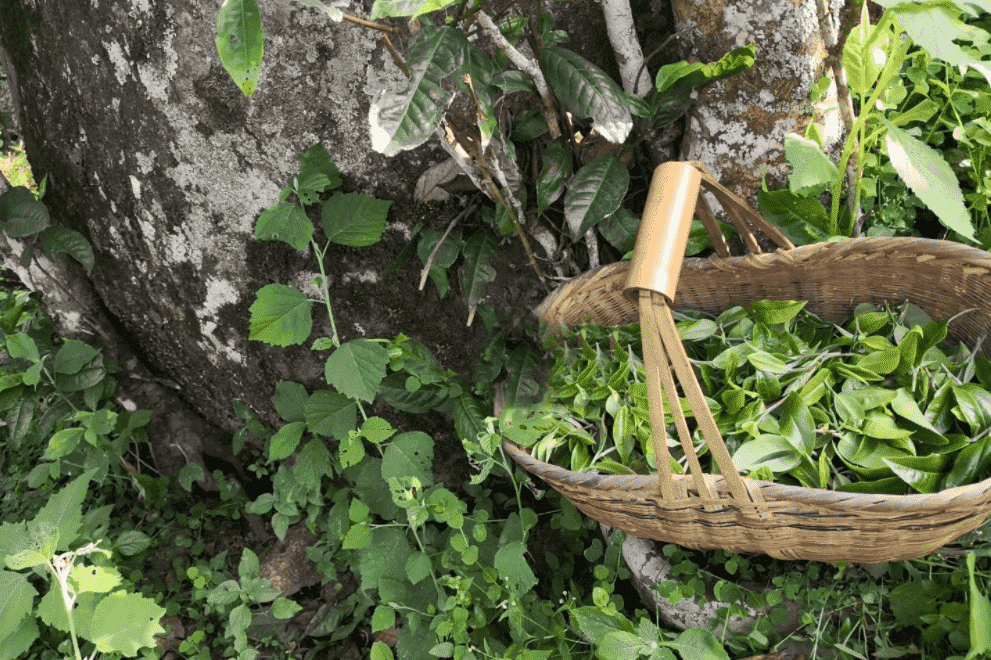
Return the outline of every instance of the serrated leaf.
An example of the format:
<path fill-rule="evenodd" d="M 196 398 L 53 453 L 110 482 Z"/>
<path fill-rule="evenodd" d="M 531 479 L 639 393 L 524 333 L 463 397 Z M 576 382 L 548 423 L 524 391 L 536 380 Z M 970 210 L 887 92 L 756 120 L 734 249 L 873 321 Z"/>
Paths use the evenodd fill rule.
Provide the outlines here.
<path fill-rule="evenodd" d="M 342 542 L 342 548 L 348 550 L 357 550 L 368 546 L 372 542 L 371 529 L 367 523 L 362 522 L 351 527 L 346 534 Z"/>
<path fill-rule="evenodd" d="M 390 200 L 380 200 L 368 195 L 357 193 L 336 193 L 323 204 L 321 215 L 322 228 L 328 240 L 335 243 L 352 247 L 363 247 L 379 242 L 385 228 L 388 211 L 392 204 Z"/>
<path fill-rule="evenodd" d="M 632 128 L 632 102 L 630 97 L 603 71 L 579 55 L 563 48 L 551 46 L 542 49 L 538 56 L 539 65 L 555 95 L 565 108 L 580 117 L 592 119 L 593 129 L 610 142 L 620 144 L 626 140 Z"/>
<path fill-rule="evenodd" d="M 624 164 L 615 156 L 606 155 L 597 157 L 582 168 L 571 178 L 565 198 L 565 218 L 571 232 L 572 241 L 578 241 L 586 231 L 601 222 L 605 217 L 618 209 L 627 191 L 629 183 L 629 173 Z"/>
<path fill-rule="evenodd" d="M 99 593 L 107 593 L 121 583 L 121 577 L 116 568 L 79 564 L 74 565 L 70 574 L 70 583 L 76 593 L 88 592 Z"/>
<path fill-rule="evenodd" d="M 298 185 L 297 193 L 302 203 L 306 205 L 315 204 L 318 200 L 317 194 L 330 189 L 335 189 L 341 186 L 343 182 L 340 176 L 338 168 L 322 144 L 318 142 L 296 158 L 301 164 L 300 173 L 297 178 Z"/>
<path fill-rule="evenodd" d="M 273 399 L 273 404 L 277 413 L 285 422 L 296 422 L 305 420 L 305 406 L 308 396 L 306 389 L 302 384 L 291 381 L 279 381 L 276 386 L 276 392 Z"/>
<path fill-rule="evenodd" d="M 379 397 L 398 410 L 411 413 L 420 414 L 437 409 L 444 404 L 449 397 L 449 390 L 433 385 L 420 387 L 418 390 L 411 392 L 404 386 L 408 376 L 400 372 L 388 375 L 382 382 L 379 391 Z"/>
<path fill-rule="evenodd" d="M 469 310 L 467 325 L 471 325 L 476 309 L 483 298 L 486 284 L 495 280 L 495 270 L 490 261 L 497 250 L 498 245 L 494 237 L 488 232 L 479 231 L 468 240 L 463 250 L 465 262 L 460 271 L 460 278 L 463 294 Z"/>
<path fill-rule="evenodd" d="M 307 426 L 306 422 L 292 422 L 283 426 L 271 437 L 269 447 L 268 458 L 268 462 L 285 459 L 295 451 Z"/>
<path fill-rule="evenodd" d="M 27 614 L 21 620 L 14 633 L 0 640 L 0 660 L 14 660 L 23 656 L 40 636 L 39 629 L 34 616 Z"/>
<path fill-rule="evenodd" d="M 454 90 L 444 90 L 442 80 L 453 73 L 464 64 L 468 42 L 461 29 L 449 27 L 434 28 L 430 23 L 424 23 L 421 29 L 410 41 L 408 63 L 411 75 L 407 88 L 398 94 L 393 91 L 384 90 L 380 96 L 372 102 L 369 117 L 373 150 L 391 157 L 402 151 L 416 148 L 432 136 L 454 96 Z"/>
<path fill-rule="evenodd" d="M 878 4 L 886 6 L 893 4 L 902 4 L 899 8 L 893 10 L 899 22 L 914 42 L 933 56 L 955 66 L 966 66 L 978 71 L 991 86 L 991 68 L 986 61 L 979 60 L 952 42 L 957 41 L 967 42 L 980 49 L 978 38 L 987 41 L 987 30 L 965 30 L 967 26 L 957 18 L 960 7 L 966 7 L 966 2 L 955 5 L 951 11 L 948 7 L 933 3 L 890 3 L 885 0 Z M 988 12 L 986 2 L 983 7 L 983 11 Z"/>
<path fill-rule="evenodd" d="M 255 226 L 254 236 L 257 240 L 264 241 L 276 240 L 284 242 L 297 250 L 305 250 L 309 247 L 314 231 L 312 222 L 298 205 L 286 201 L 282 201 L 267 209 L 260 215 Z"/>
<path fill-rule="evenodd" d="M 348 438 L 348 432 L 355 427 L 357 410 L 353 402 L 338 393 L 327 390 L 318 390 L 311 394 L 305 406 L 306 422 L 308 430 L 316 434 L 341 440 Z"/>
<path fill-rule="evenodd" d="M 525 557 L 526 547 L 525 543 L 521 541 L 513 541 L 500 548 L 495 555 L 494 565 L 500 576 L 507 581 L 511 590 L 518 594 L 523 594 L 528 592 L 537 584 L 537 580 Z"/>
<path fill-rule="evenodd" d="M 41 249 L 50 259 L 60 252 L 68 254 L 81 264 L 87 273 L 91 272 L 95 262 L 95 258 L 91 243 L 79 232 L 62 226 L 50 226 L 41 231 L 38 237 Z"/>
<path fill-rule="evenodd" d="M 407 576 L 411 583 L 415 585 L 425 578 L 430 575 L 431 563 L 428 554 L 421 552 L 417 552 L 410 556 L 407 561 L 405 568 Z"/>
<path fill-rule="evenodd" d="M 64 632 L 70 632 L 69 623 L 60 587 L 56 581 L 52 581 L 49 590 L 42 598 L 37 607 L 37 615 L 45 624 Z"/>
<path fill-rule="evenodd" d="M 941 153 L 885 120 L 887 131 L 885 140 L 891 163 L 901 178 L 911 189 L 937 216 L 943 225 L 971 240 L 975 240 L 974 228 L 955 174 Z"/>
<path fill-rule="evenodd" d="M 151 538 L 146 534 L 138 530 L 129 530 L 122 533 L 114 545 L 117 551 L 126 556 L 132 556 L 140 553 L 147 549 L 151 543 Z"/>
<path fill-rule="evenodd" d="M 45 522 L 52 524 L 58 532 L 58 542 L 55 550 L 68 550 L 69 546 L 77 539 L 82 519 L 82 512 L 81 507 L 87 493 L 89 482 L 97 470 L 93 469 L 84 473 L 68 484 L 57 493 L 52 495 L 33 521 L 40 523 Z"/>
<path fill-rule="evenodd" d="M 381 641 L 374 641 L 370 653 L 370 660 L 394 660 L 394 656 L 389 646 Z"/>
<path fill-rule="evenodd" d="M 155 635 L 166 633 L 159 622 L 165 614 L 165 609 L 157 605 L 155 601 L 136 594 L 118 591 L 104 597 L 96 606 L 92 620 L 89 639 L 96 645 L 97 650 L 104 653 L 119 652 L 128 656 L 134 656 L 142 648 L 156 646 Z"/>
<path fill-rule="evenodd" d="M 602 639 L 596 653 L 599 657 L 611 660 L 635 660 L 641 655 L 641 651 L 647 652 L 650 647 L 637 635 L 624 631 L 609 631 Z"/>
<path fill-rule="evenodd" d="M 413 477 L 419 480 L 423 488 L 427 488 L 433 484 L 433 467 L 434 443 L 432 438 L 426 434 L 418 431 L 402 433 L 389 443 L 382 460 L 381 473 L 383 480 L 387 482 L 391 478 L 401 479 L 405 477 Z"/>
<path fill-rule="evenodd" d="M 381 382 L 386 375 L 386 366 L 389 362 L 388 352 L 381 344 L 365 339 L 356 339 L 345 343 L 334 351 L 325 362 L 325 380 L 338 391 L 351 398 L 371 402 L 375 399 Z"/>
<path fill-rule="evenodd" d="M 679 634 L 677 638 L 664 644 L 676 649 L 683 660 L 730 660 L 730 657 L 723 646 L 710 631 L 701 628 L 687 629 Z"/>
<path fill-rule="evenodd" d="M 242 579 L 242 583 L 244 578 L 257 578 L 260 568 L 260 564 L 257 555 L 249 548 L 243 548 L 238 567 L 238 575 Z"/>
<path fill-rule="evenodd" d="M 222 65 L 244 95 L 250 97 L 255 90 L 259 78 L 264 46 L 264 36 L 259 8 L 255 0 L 225 0 L 217 15 L 217 33 L 216 44 Z"/>
<path fill-rule="evenodd" d="M 309 337 L 312 329 L 311 300 L 295 288 L 280 284 L 269 284 L 258 290 L 255 301 L 250 308 L 251 313 L 249 339 L 260 341 L 271 345 L 284 347 L 301 344 Z"/>
<path fill-rule="evenodd" d="M 277 619 L 283 620 L 290 619 L 303 610 L 302 606 L 290 599 L 280 596 L 273 601 L 271 608 L 272 615 Z"/>
<path fill-rule="evenodd" d="M 390 607 L 386 605 L 378 605 L 373 612 L 371 624 L 372 632 L 374 633 L 386 630 L 395 625 L 396 621 L 395 611 Z"/>

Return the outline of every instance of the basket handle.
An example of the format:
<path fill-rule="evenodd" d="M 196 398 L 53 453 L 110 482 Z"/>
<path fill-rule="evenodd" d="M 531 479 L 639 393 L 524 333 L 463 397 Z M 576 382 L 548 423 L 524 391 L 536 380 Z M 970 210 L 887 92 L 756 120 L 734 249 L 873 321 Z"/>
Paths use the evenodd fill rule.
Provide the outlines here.
<path fill-rule="evenodd" d="M 677 377 L 702 432 L 703 437 L 734 499 L 739 503 L 764 501 L 759 491 L 748 489 L 739 475 L 713 418 L 679 337 L 670 308 L 674 298 L 692 220 L 699 200 L 702 220 L 719 251 L 719 238 L 728 257 L 728 248 L 711 212 L 700 193 L 703 182 L 720 200 L 751 250 L 761 252 L 746 222 L 751 222 L 783 247 L 793 247 L 790 241 L 757 214 L 744 202 L 716 181 L 701 163 L 667 162 L 655 169 L 637 238 L 624 293 L 637 301 L 639 306 L 654 448 L 661 494 L 666 499 L 679 499 L 674 483 L 670 455 L 662 429 L 666 428 L 663 402 L 667 400 L 688 463 L 693 485 L 709 511 L 716 507 L 711 503 L 718 498 L 711 492 L 699 462 L 681 405 L 673 374 Z"/>

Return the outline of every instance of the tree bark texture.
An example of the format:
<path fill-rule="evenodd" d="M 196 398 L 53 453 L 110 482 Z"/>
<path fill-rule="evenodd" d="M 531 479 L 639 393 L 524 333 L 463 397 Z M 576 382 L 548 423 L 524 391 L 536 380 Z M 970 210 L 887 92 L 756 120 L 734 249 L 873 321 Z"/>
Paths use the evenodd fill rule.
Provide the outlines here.
<path fill-rule="evenodd" d="M 833 31 L 838 24 L 843 0 L 760 0 L 671 0 L 681 44 L 688 49 L 682 56 L 712 63 L 735 48 L 756 43 L 756 64 L 750 70 L 711 85 L 700 93 L 695 107 L 690 110 L 680 160 L 701 160 L 730 188 L 756 205 L 762 168 L 766 169 L 770 181 L 782 186 L 790 169 L 784 154 L 784 134 L 790 132 L 802 135 L 812 118 L 827 121 L 826 133 L 835 139 L 826 145 L 828 154 L 839 140 L 838 115 L 835 109 L 835 85 L 831 91 L 832 101 L 816 109 L 810 102 L 809 89 L 822 76 L 834 77 L 826 61 Z"/>
<path fill-rule="evenodd" d="M 390 159 L 372 151 L 368 131 L 368 99 L 401 74 L 378 40 L 379 32 L 332 22 L 321 12 L 287 0 L 260 2 L 266 40 L 259 90 L 246 99 L 222 69 L 214 43 L 218 2 L 186 0 L 164 3 L 63 2 L 59 0 L 4 0 L 0 30 L 7 57 L 3 69 L 15 78 L 26 150 L 36 175 L 49 175 L 48 205 L 55 221 L 83 232 L 93 244 L 98 259 L 92 275 L 94 292 L 153 371 L 174 380 L 194 407 L 229 431 L 238 425 L 229 402 L 238 397 L 260 411 L 269 409 L 273 386 L 278 379 L 312 380 L 321 372 L 308 351 L 271 349 L 247 340 L 249 309 L 256 290 L 271 281 L 294 285 L 306 291 L 317 269 L 312 259 L 283 245 L 253 241 L 253 226 L 260 211 L 278 201 L 279 190 L 298 169 L 296 157 L 319 140 L 325 145 L 345 178 L 345 187 L 396 201 L 384 239 L 390 249 L 406 244 L 410 224 L 401 220 L 418 174 L 443 154 L 435 145 Z M 328 252 L 333 294 L 354 301 L 371 292 L 377 277 L 364 271 L 359 250 Z M 346 339 L 386 329 L 344 319 L 338 325 Z M 87 328 L 61 313 L 59 330 L 70 336 L 85 335 Z"/>

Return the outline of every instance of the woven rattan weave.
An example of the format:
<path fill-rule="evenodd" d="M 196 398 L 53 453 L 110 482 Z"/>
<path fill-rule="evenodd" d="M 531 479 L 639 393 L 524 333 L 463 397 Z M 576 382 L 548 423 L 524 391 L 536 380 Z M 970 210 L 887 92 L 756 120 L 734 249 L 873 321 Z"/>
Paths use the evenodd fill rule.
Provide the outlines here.
<path fill-rule="evenodd" d="M 760 552 L 782 558 L 840 562 L 878 563 L 921 557 L 983 524 L 991 515 L 991 479 L 933 494 L 897 496 L 841 492 L 783 485 L 738 476 L 680 344 L 668 306 L 718 313 L 729 307 L 764 300 L 808 300 L 806 310 L 836 323 L 849 317 L 858 303 L 915 303 L 936 320 L 950 320 L 949 335 L 991 357 L 991 344 L 983 343 L 991 325 L 991 254 L 952 242 L 914 238 L 867 238 L 815 244 L 762 254 L 743 218 L 788 248 L 792 245 L 696 163 L 666 163 L 656 171 L 632 261 L 607 265 L 564 284 L 543 302 L 537 313 L 551 327 L 570 327 L 586 321 L 615 326 L 641 321 L 653 429 L 665 428 L 661 400 L 678 396 L 671 373 L 677 377 L 722 475 L 703 474 L 684 420 L 674 419 L 689 466 L 688 475 L 672 474 L 668 460 L 658 460 L 658 476 L 580 474 L 533 459 L 527 451 L 505 439 L 502 446 L 518 463 L 562 493 L 588 516 L 635 536 L 671 542 L 694 548 L 722 548 L 742 552 Z M 754 254 L 734 258 L 712 232 L 719 256 L 681 261 L 686 231 L 696 210 L 708 229 L 716 225 L 698 192 L 700 183 L 715 193 Z M 653 438 L 658 457 L 668 454 L 666 439 Z M 645 267 L 667 269 L 666 273 L 644 272 Z"/>

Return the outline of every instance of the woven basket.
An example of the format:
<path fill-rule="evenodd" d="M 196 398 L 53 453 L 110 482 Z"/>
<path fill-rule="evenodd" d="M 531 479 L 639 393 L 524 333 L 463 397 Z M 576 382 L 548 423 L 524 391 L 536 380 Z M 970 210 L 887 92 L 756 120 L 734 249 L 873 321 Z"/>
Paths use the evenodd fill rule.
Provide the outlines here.
<path fill-rule="evenodd" d="M 876 563 L 911 559 L 925 555 L 982 525 L 991 515 L 991 479 L 929 495 L 887 495 L 852 493 L 783 485 L 740 477 L 712 418 L 679 339 L 668 305 L 716 314 L 729 307 L 764 300 L 807 300 L 806 310 L 836 323 L 849 317 L 858 303 L 913 302 L 936 320 L 947 320 L 968 309 L 950 324 L 949 335 L 991 357 L 991 346 L 982 343 L 991 325 L 991 253 L 945 241 L 909 238 L 863 238 L 795 247 L 736 196 L 722 186 L 698 163 L 665 163 L 655 173 L 632 261 L 607 265 L 564 284 L 544 301 L 536 313 L 552 327 L 569 327 L 585 322 L 620 326 L 640 320 L 653 429 L 665 429 L 661 398 L 687 397 L 720 475 L 703 474 L 679 405 L 670 405 L 689 467 L 688 474 L 672 474 L 666 438 L 654 437 L 658 476 L 578 474 L 534 459 L 526 450 L 504 439 L 503 447 L 520 465 L 558 490 L 589 517 L 633 535 L 699 549 L 721 548 L 741 552 L 761 552 L 778 558 L 841 562 Z M 732 258 L 699 189 L 702 184 L 717 196 L 753 254 Z M 688 228 L 695 211 L 709 230 L 719 255 L 704 259 L 682 259 Z M 752 223 L 785 249 L 763 254 L 745 221 Z M 671 371 L 678 377 L 682 392 L 676 390 Z"/>

